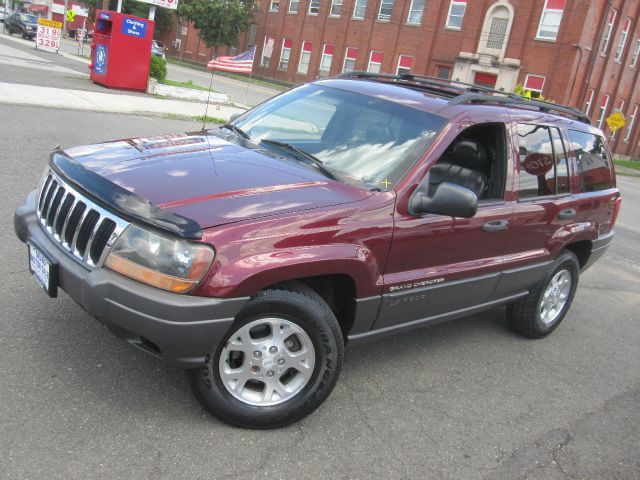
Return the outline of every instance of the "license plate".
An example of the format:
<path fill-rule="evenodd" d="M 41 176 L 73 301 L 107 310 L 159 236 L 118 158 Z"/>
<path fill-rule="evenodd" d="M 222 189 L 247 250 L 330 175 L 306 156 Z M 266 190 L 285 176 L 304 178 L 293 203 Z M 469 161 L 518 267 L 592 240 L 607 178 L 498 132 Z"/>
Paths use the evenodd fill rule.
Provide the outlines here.
<path fill-rule="evenodd" d="M 57 297 L 57 275 L 56 266 L 42 251 L 32 244 L 28 243 L 29 259 L 29 267 L 31 272 L 42 287 L 51 297 Z"/>

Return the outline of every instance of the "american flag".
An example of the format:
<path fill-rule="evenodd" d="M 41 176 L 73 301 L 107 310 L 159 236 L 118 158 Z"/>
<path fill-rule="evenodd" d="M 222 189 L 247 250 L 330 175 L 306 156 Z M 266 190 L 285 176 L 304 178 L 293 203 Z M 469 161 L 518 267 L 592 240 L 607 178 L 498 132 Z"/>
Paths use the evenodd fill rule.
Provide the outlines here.
<path fill-rule="evenodd" d="M 244 73 L 251 73 L 253 64 L 255 50 L 255 46 L 249 50 L 233 57 L 227 56 L 223 56 L 210 60 L 206 66 L 210 69 L 215 69 L 229 72 Z"/>

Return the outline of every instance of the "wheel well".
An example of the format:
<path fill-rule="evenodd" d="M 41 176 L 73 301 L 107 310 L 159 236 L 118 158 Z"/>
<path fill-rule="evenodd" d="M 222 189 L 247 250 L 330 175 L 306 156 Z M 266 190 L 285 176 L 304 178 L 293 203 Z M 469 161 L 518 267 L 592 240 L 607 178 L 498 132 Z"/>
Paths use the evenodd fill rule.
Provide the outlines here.
<path fill-rule="evenodd" d="M 336 316 L 345 339 L 353 324 L 355 313 L 355 299 L 356 293 L 355 282 L 350 276 L 343 274 L 326 275 L 300 278 L 295 280 L 308 286 L 325 300 Z"/>
<path fill-rule="evenodd" d="M 592 242 L 588 240 L 582 240 L 584 241 L 579 241 L 566 245 L 564 248 L 570 251 L 575 254 L 579 262 L 580 268 L 583 268 L 586 264 L 590 256 L 592 248 Z"/>

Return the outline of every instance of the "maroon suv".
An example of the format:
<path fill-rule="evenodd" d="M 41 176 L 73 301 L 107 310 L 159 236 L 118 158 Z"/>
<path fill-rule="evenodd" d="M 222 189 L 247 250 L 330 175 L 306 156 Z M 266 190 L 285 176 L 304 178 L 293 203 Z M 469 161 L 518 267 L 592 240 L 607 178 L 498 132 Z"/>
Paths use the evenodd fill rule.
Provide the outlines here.
<path fill-rule="evenodd" d="M 578 110 L 459 84 L 421 77 L 356 74 L 303 85 L 266 102 L 224 126 L 209 131 L 116 141 L 53 152 L 41 184 L 15 213 L 15 232 L 28 246 L 30 270 L 51 297 L 61 288 L 119 337 L 140 348 L 189 370 L 195 393 L 206 408 L 225 422 L 247 427 L 266 428 L 286 425 L 312 412 L 329 395 L 340 373 L 344 347 L 506 304 L 509 325 L 527 337 L 544 337 L 558 326 L 572 303 L 580 272 L 596 261 L 610 244 L 620 201 L 609 150 L 601 132 Z"/>

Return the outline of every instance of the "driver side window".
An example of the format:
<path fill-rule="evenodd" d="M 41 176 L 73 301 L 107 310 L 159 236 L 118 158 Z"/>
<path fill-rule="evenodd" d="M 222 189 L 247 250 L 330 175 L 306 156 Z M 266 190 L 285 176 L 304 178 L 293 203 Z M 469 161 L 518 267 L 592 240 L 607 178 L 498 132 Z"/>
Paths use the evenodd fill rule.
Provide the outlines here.
<path fill-rule="evenodd" d="M 506 173 L 506 155 L 505 128 L 504 124 L 479 124 L 468 128 L 458 135 L 431 169 L 429 173 L 429 196 L 433 195 L 442 182 L 454 183 L 470 190 L 476 195 L 479 201 L 491 201 L 502 200 L 504 196 Z"/>

